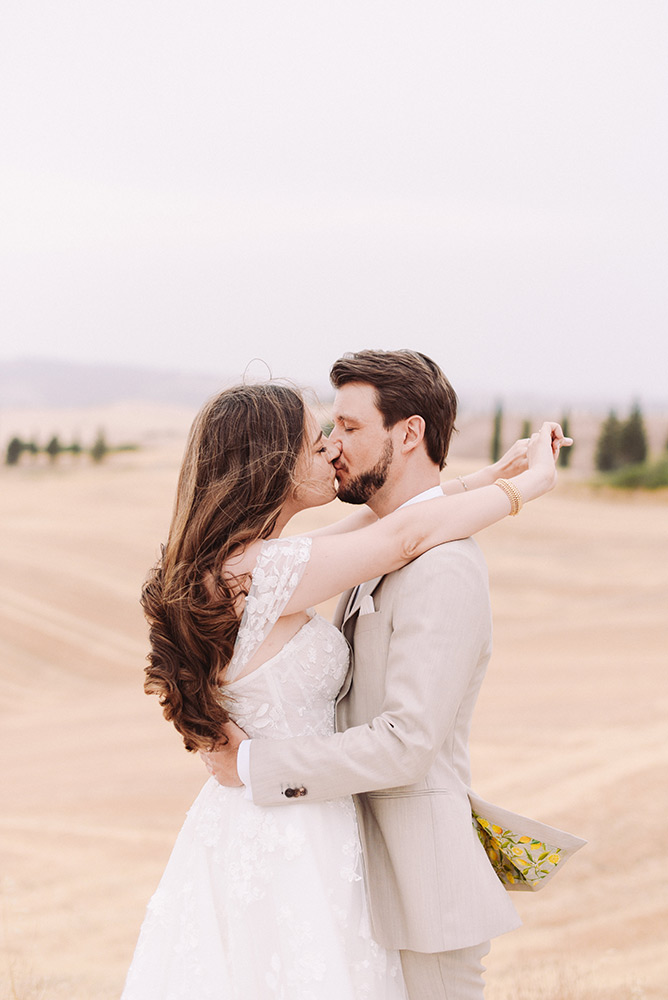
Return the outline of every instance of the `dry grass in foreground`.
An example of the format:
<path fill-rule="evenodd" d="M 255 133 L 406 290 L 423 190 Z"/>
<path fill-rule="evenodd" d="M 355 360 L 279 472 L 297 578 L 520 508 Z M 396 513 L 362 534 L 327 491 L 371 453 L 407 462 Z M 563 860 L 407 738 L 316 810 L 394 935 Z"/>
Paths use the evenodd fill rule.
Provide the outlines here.
<path fill-rule="evenodd" d="M 145 631 L 138 603 L 140 583 L 167 529 L 179 453 L 150 451 L 116 458 L 108 465 L 1 476 L 0 515 L 6 528 L 0 559 L 4 617 L 0 626 L 0 751 L 5 761 L 0 822 L 2 941 L 0 996 L 9 1000 L 118 1000 L 147 900 L 154 889 L 186 810 L 205 779 L 197 760 L 185 754 L 175 733 L 162 720 L 157 703 L 142 694 Z M 668 624 L 668 504 L 665 492 L 651 498 L 591 493 L 564 478 L 555 493 L 480 536 L 489 565 L 495 618 L 495 653 L 476 713 L 472 742 L 475 788 L 487 798 L 585 836 L 590 842 L 543 893 L 514 895 L 525 926 L 495 941 L 487 965 L 487 1000 L 659 1000 L 667 995 L 668 965 L 663 931 L 668 913 L 668 877 L 662 848 L 665 824 L 662 795 L 668 758 L 665 672 Z M 339 516 L 334 506 L 304 516 L 303 524 Z M 453 476 L 469 468 L 452 464 Z"/>

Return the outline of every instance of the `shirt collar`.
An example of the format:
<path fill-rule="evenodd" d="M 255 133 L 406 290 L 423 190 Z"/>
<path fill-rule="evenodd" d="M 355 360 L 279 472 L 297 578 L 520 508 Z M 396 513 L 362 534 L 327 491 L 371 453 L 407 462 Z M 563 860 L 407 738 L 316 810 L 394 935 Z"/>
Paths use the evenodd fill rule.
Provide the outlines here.
<path fill-rule="evenodd" d="M 435 498 L 444 496 L 442 489 L 439 484 L 439 486 L 432 487 L 424 491 L 404 502 L 398 509 L 416 503 Z"/>

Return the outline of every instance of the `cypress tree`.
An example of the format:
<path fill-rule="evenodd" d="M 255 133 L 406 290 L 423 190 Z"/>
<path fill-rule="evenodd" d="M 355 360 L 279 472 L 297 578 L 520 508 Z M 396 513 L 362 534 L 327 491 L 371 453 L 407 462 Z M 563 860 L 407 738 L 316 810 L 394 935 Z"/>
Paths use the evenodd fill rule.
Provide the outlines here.
<path fill-rule="evenodd" d="M 647 437 L 643 419 L 638 404 L 635 404 L 627 420 L 622 424 L 620 434 L 620 451 L 622 464 L 641 464 L 646 460 L 648 452 Z"/>
<path fill-rule="evenodd" d="M 617 468 L 622 464 L 620 447 L 621 425 L 613 409 L 602 426 L 597 443 L 595 455 L 595 465 L 597 470 L 603 472 L 611 471 Z"/>
<path fill-rule="evenodd" d="M 90 451 L 90 454 L 93 461 L 97 463 L 101 462 L 104 458 L 109 450 L 103 431 L 100 430 L 94 443 Z"/>
<path fill-rule="evenodd" d="M 57 435 L 54 435 L 48 443 L 44 450 L 46 454 L 48 454 L 51 461 L 55 462 L 59 454 L 63 450 Z"/>
<path fill-rule="evenodd" d="M 502 447 L 501 443 L 502 431 L 502 422 L 503 416 L 502 405 L 498 404 L 494 415 L 493 434 L 491 444 L 491 460 L 493 464 L 500 458 Z"/>
<path fill-rule="evenodd" d="M 14 437 L 9 442 L 7 448 L 5 462 L 8 465 L 17 465 L 24 449 L 24 444 L 18 437 Z"/>
<path fill-rule="evenodd" d="M 574 445 L 562 448 L 559 455 L 558 462 L 558 467 L 566 468 L 569 466 Z M 568 415 L 564 415 L 561 422 L 562 429 L 565 437 L 570 437 L 570 421 Z"/>

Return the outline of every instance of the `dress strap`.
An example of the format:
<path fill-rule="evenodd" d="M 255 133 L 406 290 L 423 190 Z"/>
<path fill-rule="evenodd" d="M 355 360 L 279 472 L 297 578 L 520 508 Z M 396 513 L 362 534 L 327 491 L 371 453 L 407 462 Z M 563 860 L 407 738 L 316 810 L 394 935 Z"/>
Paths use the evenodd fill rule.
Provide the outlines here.
<path fill-rule="evenodd" d="M 251 575 L 251 584 L 246 600 L 233 655 L 225 673 L 225 680 L 230 682 L 236 679 L 265 639 L 282 613 L 301 580 L 311 554 L 311 538 L 305 535 L 286 538 L 264 540 L 261 546 L 259 555 Z"/>

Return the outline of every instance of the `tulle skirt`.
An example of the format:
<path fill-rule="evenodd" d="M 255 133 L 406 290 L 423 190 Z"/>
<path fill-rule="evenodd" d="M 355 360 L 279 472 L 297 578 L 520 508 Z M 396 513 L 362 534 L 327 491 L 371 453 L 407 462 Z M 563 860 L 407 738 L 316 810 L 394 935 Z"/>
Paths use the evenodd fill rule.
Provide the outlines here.
<path fill-rule="evenodd" d="M 353 804 L 350 799 L 260 808 L 244 797 L 244 789 L 224 789 L 211 777 L 188 814 L 158 888 L 150 901 L 121 1000 L 380 1000 L 405 1000 L 399 955 L 384 951 L 370 936 L 363 889 L 361 853 Z"/>

